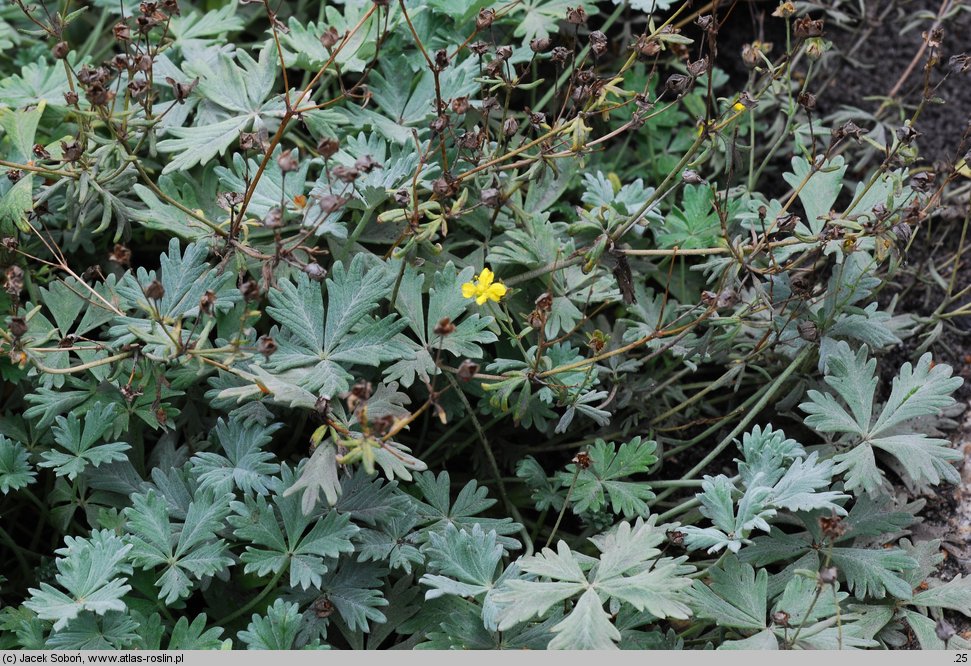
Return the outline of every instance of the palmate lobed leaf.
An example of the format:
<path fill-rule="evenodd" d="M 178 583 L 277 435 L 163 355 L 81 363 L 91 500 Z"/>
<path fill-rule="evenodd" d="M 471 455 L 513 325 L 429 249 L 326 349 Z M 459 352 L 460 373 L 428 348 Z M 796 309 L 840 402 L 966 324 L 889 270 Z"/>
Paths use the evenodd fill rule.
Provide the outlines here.
<path fill-rule="evenodd" d="M 497 606 L 498 629 L 502 631 L 549 612 L 553 606 L 580 595 L 572 610 L 553 630 L 559 636 L 548 644 L 552 648 L 587 649 L 615 648 L 620 635 L 603 606 L 606 601 L 629 604 L 639 611 L 647 611 L 657 617 L 687 618 L 691 612 L 682 593 L 691 586 L 691 580 L 684 576 L 695 568 L 684 564 L 685 557 L 655 559 L 660 552 L 656 547 L 664 538 L 664 533 L 655 526 L 656 516 L 647 521 L 639 519 L 634 523 L 622 522 L 613 530 L 592 540 L 601 553 L 597 560 L 576 554 L 564 541 L 558 542 L 557 551 L 545 547 L 541 553 L 520 559 L 517 565 L 522 571 L 540 579 L 511 578 L 500 582 L 491 598 Z"/>
<path fill-rule="evenodd" d="M 215 536 L 223 527 L 230 512 L 229 501 L 232 494 L 218 495 L 203 491 L 197 493 L 189 504 L 185 518 L 181 525 L 171 523 L 167 504 L 160 494 L 153 490 L 145 494 L 137 494 L 132 497 L 133 505 L 124 511 L 129 531 L 124 540 L 131 546 L 131 562 L 144 569 L 163 568 L 156 582 L 159 587 L 159 597 L 169 604 L 190 594 L 193 579 L 200 580 L 224 570 L 234 562 L 228 554 L 228 543 Z"/>
<path fill-rule="evenodd" d="M 113 428 L 116 409 L 114 404 L 95 403 L 85 414 L 83 427 L 76 411 L 70 412 L 67 417 L 59 416 L 55 418 L 56 424 L 52 429 L 56 442 L 64 451 L 55 450 L 46 451 L 41 454 L 43 459 L 37 466 L 47 468 L 53 468 L 57 476 L 66 476 L 73 480 L 89 466 L 98 467 L 103 464 L 127 459 L 123 453 L 132 447 L 126 442 L 115 442 L 98 444 Z"/>
<path fill-rule="evenodd" d="M 573 486 L 572 501 L 574 511 L 578 514 L 601 511 L 609 499 L 611 508 L 615 514 L 630 518 L 648 515 L 647 502 L 656 497 L 647 481 L 623 481 L 632 475 L 645 473 L 657 460 L 655 454 L 657 443 L 636 437 L 629 442 L 621 444 L 619 449 L 615 444 L 597 440 L 589 450 L 590 464 L 589 468 L 577 470 L 575 462 L 568 465 L 565 471 L 556 475 L 560 485 L 566 487 Z M 576 473 L 576 482 L 572 480 Z"/>
<path fill-rule="evenodd" d="M 894 380 L 890 397 L 874 420 L 873 404 L 877 381 L 875 359 L 867 360 L 868 348 L 864 345 L 854 353 L 845 341 L 840 341 L 827 359 L 826 383 L 835 390 L 841 401 L 834 394 L 808 391 L 809 400 L 799 407 L 808 414 L 806 424 L 822 432 L 841 433 L 852 447 L 834 456 L 836 473 L 845 473 L 845 489 L 875 494 L 885 485 L 884 474 L 877 464 L 877 452 L 893 456 L 911 482 L 918 487 L 937 485 L 942 481 L 957 482 L 960 477 L 951 463 L 962 458 L 960 453 L 951 449 L 948 442 L 904 429 L 908 422 L 924 416 L 935 415 L 955 402 L 951 395 L 964 381 L 952 375 L 951 367 L 944 365 L 933 365 L 930 353 L 924 354 L 916 365 L 905 363 Z"/>
<path fill-rule="evenodd" d="M 62 629 L 82 612 L 89 611 L 102 615 L 110 611 L 125 611 L 126 605 L 122 598 L 132 588 L 125 583 L 125 576 L 131 574 L 132 568 L 126 557 L 132 546 L 124 543 L 119 537 L 107 530 L 96 530 L 87 538 L 66 536 L 64 547 L 55 551 L 59 557 L 56 561 L 57 572 L 55 579 L 63 591 L 47 583 L 41 583 L 40 589 L 29 589 L 30 598 L 24 602 L 25 607 L 35 612 L 40 618 L 54 621 L 54 631 Z"/>
<path fill-rule="evenodd" d="M 291 586 L 306 589 L 320 586 L 323 575 L 329 571 L 330 563 L 343 554 L 355 551 L 351 540 L 359 531 L 358 527 L 350 522 L 350 516 L 331 510 L 322 515 L 315 511 L 304 513 L 301 498 L 277 491 L 272 498 L 272 504 L 263 496 L 246 496 L 243 502 L 235 501 L 230 504 L 234 513 L 227 521 L 235 528 L 235 537 L 240 541 L 248 544 L 240 558 L 245 564 L 245 571 L 264 576 L 289 570 Z M 294 474 L 288 467 L 282 466 L 281 486 L 286 489 L 294 486 Z"/>

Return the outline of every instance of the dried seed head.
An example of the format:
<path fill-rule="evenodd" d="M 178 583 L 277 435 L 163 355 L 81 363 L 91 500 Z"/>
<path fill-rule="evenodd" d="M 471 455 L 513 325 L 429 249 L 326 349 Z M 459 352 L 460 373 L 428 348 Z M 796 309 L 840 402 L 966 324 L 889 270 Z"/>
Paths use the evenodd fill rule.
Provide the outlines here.
<path fill-rule="evenodd" d="M 119 22 L 113 26 L 113 35 L 116 40 L 126 42 L 131 40 L 131 31 L 129 26 L 123 22 Z"/>
<path fill-rule="evenodd" d="M 796 19 L 794 22 L 794 35 L 798 38 L 809 38 L 818 37 L 823 34 L 823 20 L 814 20 L 807 16 Z"/>
<path fill-rule="evenodd" d="M 493 209 L 499 208 L 503 202 L 501 191 L 497 188 L 484 188 L 480 193 L 482 204 Z"/>
<path fill-rule="evenodd" d="M 200 299 L 200 311 L 205 314 L 211 316 L 215 314 L 215 306 L 217 298 L 215 292 L 211 290 L 207 290 Z"/>
<path fill-rule="evenodd" d="M 538 309 L 534 309 L 526 318 L 527 324 L 534 330 L 538 331 L 544 328 L 546 321 L 546 313 Z"/>
<path fill-rule="evenodd" d="M 61 41 L 54 45 L 52 50 L 52 54 L 56 60 L 63 60 L 68 54 L 70 49 L 68 43 L 65 41 Z"/>
<path fill-rule="evenodd" d="M 446 49 L 440 49 L 435 53 L 434 64 L 435 62 L 435 67 L 439 72 L 447 68 L 449 64 L 449 57 Z"/>
<path fill-rule="evenodd" d="M 383 165 L 375 160 L 371 155 L 364 155 L 355 159 L 354 167 L 361 172 L 365 173 L 369 173 L 375 169 L 383 168 Z"/>
<path fill-rule="evenodd" d="M 23 171 L 19 169 L 10 169 L 6 175 L 7 179 L 12 183 L 15 183 L 21 180 L 23 176 Z"/>
<path fill-rule="evenodd" d="M 800 92 L 797 98 L 797 103 L 804 108 L 810 111 L 816 108 L 816 97 L 812 93 L 804 92 Z"/>
<path fill-rule="evenodd" d="M 672 545 L 679 546 L 683 545 L 684 541 L 685 535 L 684 533 L 678 530 L 671 530 L 666 533 L 666 535 L 669 541 Z"/>
<path fill-rule="evenodd" d="M 466 358 L 458 367 L 457 376 L 460 381 L 467 382 L 474 378 L 475 374 L 477 374 L 479 369 L 479 364 Z"/>
<path fill-rule="evenodd" d="M 434 194 L 440 198 L 448 198 L 453 196 L 457 189 L 457 185 L 444 177 L 441 177 L 433 181 L 432 188 Z"/>
<path fill-rule="evenodd" d="M 347 203 L 348 199 L 344 197 L 332 194 L 323 194 L 316 198 L 321 211 L 328 214 L 332 213 L 338 210 Z"/>
<path fill-rule="evenodd" d="M 496 17 L 496 13 L 494 9 L 490 8 L 483 8 L 478 13 L 476 20 L 476 30 L 483 30 L 489 28 L 493 23 Z"/>
<path fill-rule="evenodd" d="M 682 174 L 682 181 L 686 184 L 696 184 L 694 185 L 703 184 L 706 182 L 696 171 L 691 169 L 686 169 Z"/>
<path fill-rule="evenodd" d="M 665 83 L 665 87 L 670 91 L 680 96 L 686 92 L 691 84 L 692 78 L 678 73 L 670 75 Z"/>
<path fill-rule="evenodd" d="M 699 77 L 707 73 L 709 62 L 707 56 L 687 64 L 687 72 L 693 77 Z"/>
<path fill-rule="evenodd" d="M 591 459 L 589 453 L 582 451 L 577 453 L 574 457 L 571 462 L 576 465 L 581 469 L 586 470 L 591 466 Z"/>
<path fill-rule="evenodd" d="M 447 128 L 449 124 L 448 116 L 444 114 L 440 114 L 430 122 L 429 127 L 435 135 L 442 134 Z"/>
<path fill-rule="evenodd" d="M 199 83 L 199 76 L 189 83 L 185 83 L 177 81 L 171 77 L 165 77 L 165 81 L 171 86 L 177 103 L 184 104 L 186 100 L 193 90 Z"/>
<path fill-rule="evenodd" d="M 70 90 L 64 93 L 64 98 L 67 105 L 72 106 L 76 105 L 79 101 L 79 97 L 77 93 Z"/>
<path fill-rule="evenodd" d="M 470 107 L 469 98 L 468 96 L 463 96 L 454 99 L 451 104 L 452 111 L 457 114 L 463 114 L 467 113 Z"/>
<path fill-rule="evenodd" d="M 270 209 L 262 221 L 263 227 L 270 229 L 277 229 L 283 226 L 283 212 L 278 206 Z"/>
<path fill-rule="evenodd" d="M 552 310 L 553 302 L 553 295 L 549 292 L 544 292 L 533 302 L 536 308 L 545 312 L 549 312 Z"/>
<path fill-rule="evenodd" d="M 433 331 L 436 335 L 444 337 L 454 332 L 456 328 L 449 317 L 444 317 L 434 327 Z"/>
<path fill-rule="evenodd" d="M 819 333 L 817 325 L 811 321 L 806 320 L 798 322 L 797 329 L 801 338 L 810 342 L 816 342 L 819 338 Z"/>
<path fill-rule="evenodd" d="M 62 162 L 74 163 L 80 160 L 83 153 L 83 149 L 77 140 L 71 140 L 66 142 L 62 141 L 60 144 L 62 151 Z"/>
<path fill-rule="evenodd" d="M 834 513 L 830 516 L 821 516 L 819 519 L 820 528 L 824 536 L 830 539 L 836 539 L 844 535 L 846 531 L 846 526 L 842 518 Z"/>
<path fill-rule="evenodd" d="M 601 30 L 591 31 L 589 36 L 590 46 L 595 55 L 599 57 L 607 51 L 608 45 L 608 41 L 606 36 Z"/>
<path fill-rule="evenodd" d="M 567 23 L 578 26 L 587 23 L 587 14 L 583 6 L 578 6 L 574 8 L 568 7 L 567 10 Z"/>
<path fill-rule="evenodd" d="M 921 192 L 927 192 L 934 185 L 934 173 L 929 171 L 921 171 L 912 175 L 910 181 L 910 186 L 915 190 Z"/>
<path fill-rule="evenodd" d="M 548 37 L 538 37 L 531 40 L 529 46 L 534 53 L 543 53 L 550 49 L 551 41 Z"/>
<path fill-rule="evenodd" d="M 317 144 L 317 153 L 326 159 L 328 159 L 338 152 L 340 146 L 338 139 L 331 137 L 324 137 Z"/>
<path fill-rule="evenodd" d="M 772 616 L 772 621 L 776 626 L 783 627 L 789 627 L 790 614 L 786 612 L 781 610 L 773 613 Z"/>
<path fill-rule="evenodd" d="M 148 299 L 155 301 L 159 301 L 165 296 L 165 290 L 162 284 L 158 280 L 154 280 L 145 288 L 145 294 Z"/>
<path fill-rule="evenodd" d="M 896 135 L 902 144 L 907 145 L 912 144 L 915 139 L 922 134 L 911 125 L 907 124 L 897 129 Z"/>
<path fill-rule="evenodd" d="M 147 80 L 139 78 L 141 79 L 136 79 L 130 82 L 127 87 L 132 97 L 136 98 L 140 98 L 144 96 L 149 92 L 150 88 Z"/>
<path fill-rule="evenodd" d="M 259 337 L 257 348 L 260 354 L 262 354 L 267 361 L 277 351 L 278 346 L 274 339 L 267 335 Z"/>
<path fill-rule="evenodd" d="M 360 175 L 359 171 L 353 167 L 346 167 L 342 165 L 337 165 L 330 170 L 333 176 L 345 183 L 353 183 Z"/>
<path fill-rule="evenodd" d="M 19 316 L 11 318 L 9 328 L 9 332 L 15 339 L 19 339 L 27 332 L 28 328 L 27 324 L 24 318 Z"/>
<path fill-rule="evenodd" d="M 957 74 L 971 71 L 971 56 L 965 53 L 951 56 L 948 62 L 948 66 L 951 72 Z"/>
<path fill-rule="evenodd" d="M 240 285 L 239 289 L 243 297 L 246 302 L 253 302 L 260 299 L 260 290 L 257 282 L 250 280 L 246 280 Z"/>
<path fill-rule="evenodd" d="M 336 611 L 335 607 L 326 596 L 321 596 L 314 601 L 311 608 L 317 618 L 322 619 L 329 617 Z M 386 0 L 381 0 L 386 6 L 387 4 Z M 379 4 L 377 0 L 375 0 L 375 4 Z"/>
<path fill-rule="evenodd" d="M 564 64 L 572 55 L 572 51 L 562 46 L 553 47 L 551 58 L 552 62 L 556 64 Z"/>
<path fill-rule="evenodd" d="M 477 41 L 469 44 L 468 48 L 474 55 L 481 56 L 486 53 L 489 49 L 489 44 L 483 41 Z"/>
<path fill-rule="evenodd" d="M 838 571 L 836 567 L 825 567 L 819 573 L 819 583 L 822 585 L 830 585 L 835 583 L 838 578 Z"/>
<path fill-rule="evenodd" d="M 330 398 L 327 396 L 319 396 L 315 402 L 314 409 L 316 413 L 322 420 L 327 418 L 330 406 Z"/>
<path fill-rule="evenodd" d="M 327 274 L 327 271 L 319 264 L 315 262 L 310 262 L 304 268 L 304 273 L 308 275 L 313 280 L 318 282 L 323 281 Z"/>
<path fill-rule="evenodd" d="M 334 26 L 330 26 L 320 35 L 320 41 L 324 48 L 329 50 L 337 44 L 340 39 L 340 35 Z"/>
<path fill-rule="evenodd" d="M 792 16 L 796 13 L 796 9 L 793 3 L 788 1 L 779 3 L 781 4 L 771 13 L 773 17 L 788 18 Z"/>
<path fill-rule="evenodd" d="M 23 289 L 24 285 L 23 279 L 24 277 L 24 271 L 18 266 L 12 265 L 7 267 L 4 273 L 4 282 L 6 294 L 17 297 Z"/>
<path fill-rule="evenodd" d="M 116 243 L 112 251 L 108 256 L 108 260 L 121 266 L 129 266 L 131 259 L 131 250 L 122 244 Z"/>
<path fill-rule="evenodd" d="M 46 149 L 43 145 L 38 143 L 32 147 L 32 152 L 35 157 L 41 160 L 50 159 L 52 155 Z"/>
<path fill-rule="evenodd" d="M 358 399 L 359 400 L 366 400 L 370 398 L 373 392 L 373 387 L 371 383 L 362 378 L 356 381 L 347 395 Z"/>
<path fill-rule="evenodd" d="M 293 151 L 288 149 L 282 152 L 277 159 L 277 164 L 283 173 L 288 173 L 296 171 L 299 169 L 299 163 L 297 158 L 293 153 Z"/>
<path fill-rule="evenodd" d="M 846 123 L 833 130 L 833 138 L 835 142 L 846 138 L 851 138 L 858 142 L 859 142 L 864 131 L 864 130 L 851 121 L 847 121 Z"/>
<path fill-rule="evenodd" d="M 912 235 L 913 231 L 911 226 L 906 222 L 900 222 L 892 227 L 892 231 L 900 243 L 907 243 Z"/>
<path fill-rule="evenodd" d="M 714 18 L 711 14 L 702 14 L 697 17 L 695 21 L 696 25 L 703 30 L 708 31 L 713 29 L 717 27 Z"/>

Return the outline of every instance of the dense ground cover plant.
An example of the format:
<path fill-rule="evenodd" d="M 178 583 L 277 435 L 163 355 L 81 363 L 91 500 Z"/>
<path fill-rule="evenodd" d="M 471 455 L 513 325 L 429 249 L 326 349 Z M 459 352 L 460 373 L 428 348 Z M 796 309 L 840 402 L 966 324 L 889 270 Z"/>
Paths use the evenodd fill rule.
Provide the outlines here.
<path fill-rule="evenodd" d="M 750 42 L 722 69 L 717 49 L 733 3 L 401 0 L 312 2 L 14 2 L 0 7 L 0 259 L 4 290 L 0 297 L 0 506 L 3 571 L 0 645 L 6 648 L 477 648 L 892 648 L 914 638 L 922 647 L 968 647 L 947 618 L 971 613 L 971 588 L 965 578 L 940 579 L 940 543 L 914 536 L 925 493 L 960 480 L 948 439 L 961 379 L 933 359 L 932 343 L 950 320 L 914 318 L 884 296 L 912 238 L 937 212 L 966 166 L 930 173 L 920 161 L 918 121 L 943 77 L 965 75 L 967 59 L 939 63 L 940 34 L 927 34 L 922 100 L 896 123 L 824 122 L 817 112 L 812 77 L 830 55 L 826 17 L 809 4 L 782 2 L 768 15 L 785 43 Z M 921 334 L 925 343 L 912 360 L 890 367 L 884 352 Z"/>

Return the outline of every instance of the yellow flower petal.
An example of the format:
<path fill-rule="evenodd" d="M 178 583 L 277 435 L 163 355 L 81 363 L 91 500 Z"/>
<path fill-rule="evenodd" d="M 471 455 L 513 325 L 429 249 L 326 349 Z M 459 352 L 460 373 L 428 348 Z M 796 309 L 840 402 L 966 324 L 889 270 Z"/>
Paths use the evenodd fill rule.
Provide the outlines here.
<path fill-rule="evenodd" d="M 480 288 L 487 288 L 493 283 L 494 279 L 494 275 L 492 271 L 488 268 L 483 268 L 483 269 L 479 276 L 478 280 Z"/>
<path fill-rule="evenodd" d="M 486 290 L 486 296 L 490 299 L 497 302 L 506 294 L 507 288 L 501 283 L 495 283 Z"/>
<path fill-rule="evenodd" d="M 488 297 L 486 293 L 481 293 L 476 299 L 476 303 L 479 305 L 483 305 L 488 299 Z"/>
<path fill-rule="evenodd" d="M 462 285 L 462 296 L 465 298 L 473 298 L 476 294 L 477 289 L 475 284 L 471 282 L 467 282 Z"/>

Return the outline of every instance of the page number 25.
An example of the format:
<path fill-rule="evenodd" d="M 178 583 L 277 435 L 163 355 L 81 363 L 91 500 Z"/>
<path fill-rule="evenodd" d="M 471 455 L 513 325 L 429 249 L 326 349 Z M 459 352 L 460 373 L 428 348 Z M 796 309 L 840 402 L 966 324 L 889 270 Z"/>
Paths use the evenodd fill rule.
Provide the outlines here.
<path fill-rule="evenodd" d="M 967 653 L 955 653 L 954 663 L 968 663 L 968 657 Z"/>

